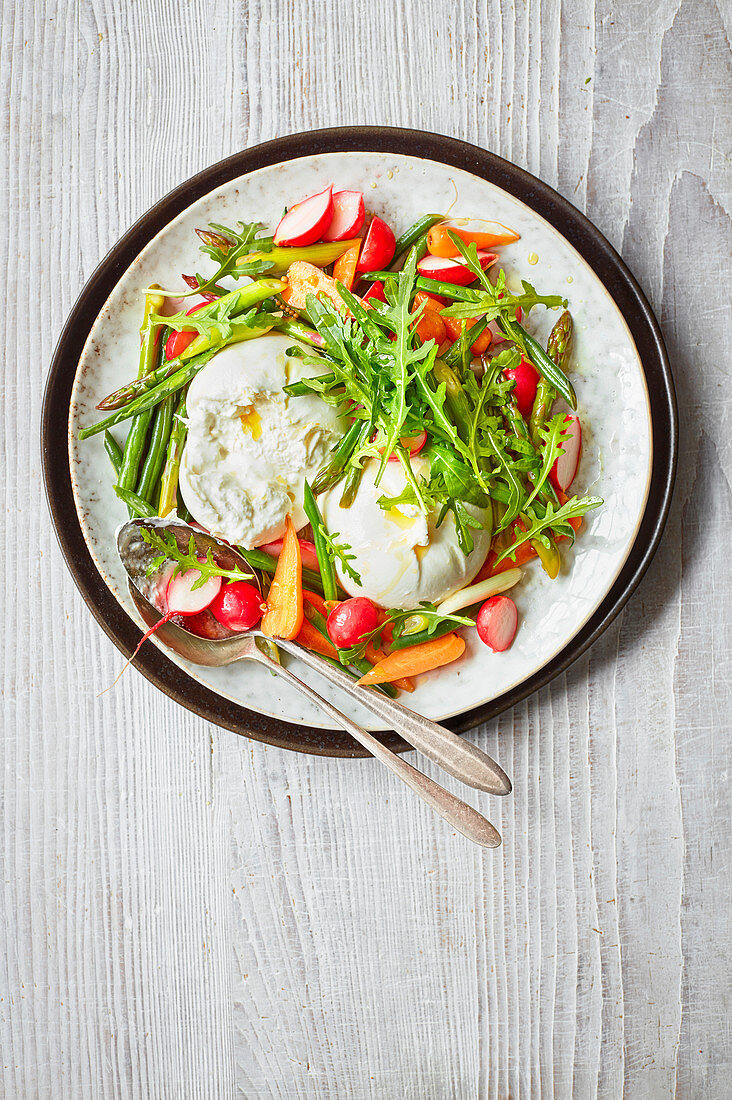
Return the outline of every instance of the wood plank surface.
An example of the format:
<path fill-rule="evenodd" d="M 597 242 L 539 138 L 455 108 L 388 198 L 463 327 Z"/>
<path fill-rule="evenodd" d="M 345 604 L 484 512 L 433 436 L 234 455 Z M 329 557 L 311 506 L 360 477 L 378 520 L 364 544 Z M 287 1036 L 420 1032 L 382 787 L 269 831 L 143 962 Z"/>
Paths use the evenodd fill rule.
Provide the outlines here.
<path fill-rule="evenodd" d="M 367 0 L 20 0 L 2 6 L 0 49 L 3 111 L 0 173 L 3 383 L 0 435 L 4 538 L 3 736 L 0 740 L 0 1094 L 9 1098 L 125 1097 L 364 1098 L 721 1098 L 729 1095 L 730 804 L 731 634 L 729 553 L 732 461 L 729 396 L 732 106 L 729 39 L 732 10 L 724 0 L 398 0 L 390 4 Z M 42 386 L 63 320 L 102 255 L 155 200 L 194 172 L 244 146 L 306 128 L 359 123 L 412 126 L 475 141 L 539 175 L 587 213 L 623 255 L 649 296 L 664 329 L 678 388 L 682 433 L 678 483 L 665 540 L 643 584 L 621 617 L 565 677 L 473 735 L 513 775 L 515 794 L 503 802 L 479 798 L 505 837 L 499 853 L 473 850 L 373 763 L 304 757 L 244 741 L 177 708 L 133 671 L 105 695 L 123 661 L 84 606 L 58 551 L 43 500 L 38 440 Z"/>

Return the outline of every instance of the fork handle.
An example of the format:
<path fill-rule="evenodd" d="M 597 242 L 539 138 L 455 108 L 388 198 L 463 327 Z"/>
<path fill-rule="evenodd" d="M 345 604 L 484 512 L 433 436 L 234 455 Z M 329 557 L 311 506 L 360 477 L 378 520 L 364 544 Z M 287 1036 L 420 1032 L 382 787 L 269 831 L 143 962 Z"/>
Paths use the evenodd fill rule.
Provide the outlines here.
<path fill-rule="evenodd" d="M 455 796 L 391 751 L 378 740 L 322 697 L 287 668 L 259 652 L 257 658 L 295 687 L 319 707 L 332 719 L 345 729 L 376 758 L 394 773 L 430 807 L 450 825 L 473 842 L 485 847 L 494 848 L 501 844 L 501 836 L 492 824 L 476 810 Z"/>
<path fill-rule="evenodd" d="M 493 794 L 505 795 L 511 792 L 511 781 L 501 767 L 480 748 L 429 719 L 418 714 L 372 688 L 358 687 L 346 672 L 293 642 L 278 639 L 277 644 L 333 684 L 340 688 L 384 721 L 415 748 L 449 773 L 471 787 Z"/>

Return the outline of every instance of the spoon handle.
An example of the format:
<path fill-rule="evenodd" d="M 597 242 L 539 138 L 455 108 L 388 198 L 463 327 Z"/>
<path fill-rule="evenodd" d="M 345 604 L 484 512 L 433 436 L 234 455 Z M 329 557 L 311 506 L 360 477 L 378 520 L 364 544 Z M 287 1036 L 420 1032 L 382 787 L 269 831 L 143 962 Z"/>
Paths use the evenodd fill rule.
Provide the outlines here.
<path fill-rule="evenodd" d="M 384 721 L 415 748 L 452 775 L 471 787 L 493 794 L 505 795 L 511 792 L 511 781 L 501 767 L 480 748 L 429 719 L 422 716 L 371 688 L 358 687 L 345 671 L 326 661 L 295 643 L 278 639 L 277 644 L 344 691 Z"/>
<path fill-rule="evenodd" d="M 407 784 L 418 796 L 450 825 L 474 843 L 491 848 L 501 845 L 501 836 L 492 824 L 476 810 L 455 796 L 391 751 L 378 740 L 323 698 L 312 688 L 288 669 L 260 653 L 257 658 L 293 685 L 324 711 L 327 715 L 345 729 L 376 758 Z"/>

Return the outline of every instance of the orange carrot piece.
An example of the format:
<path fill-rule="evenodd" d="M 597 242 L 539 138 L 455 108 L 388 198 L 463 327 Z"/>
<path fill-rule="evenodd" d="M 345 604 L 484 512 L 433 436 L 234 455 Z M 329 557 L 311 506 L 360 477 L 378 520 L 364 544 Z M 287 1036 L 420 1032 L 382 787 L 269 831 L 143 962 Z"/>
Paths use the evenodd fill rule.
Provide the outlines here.
<path fill-rule="evenodd" d="M 459 255 L 459 250 L 448 235 L 448 230 L 467 244 L 475 243 L 479 250 L 510 243 L 519 239 L 519 234 L 499 223 L 491 223 L 491 229 L 487 231 L 473 231 L 464 229 L 460 227 L 442 224 L 432 228 L 427 237 L 427 246 L 431 255 L 443 257 L 453 257 Z"/>
<path fill-rule="evenodd" d="M 345 251 L 335 263 L 333 269 L 333 279 L 343 284 L 349 291 L 352 290 L 356 277 L 356 273 L 361 246 L 361 241 L 357 240 L 355 244 Z"/>
<path fill-rule="evenodd" d="M 291 517 L 287 517 L 282 548 L 267 599 L 267 609 L 261 622 L 261 629 L 265 635 L 276 638 L 295 639 L 300 631 L 304 618 L 302 579 L 302 568 L 300 547 Z"/>
<path fill-rule="evenodd" d="M 322 615 L 327 618 L 328 612 L 325 601 L 321 595 L 310 590 L 303 589 L 303 598 L 308 603 L 317 611 Z"/>
<path fill-rule="evenodd" d="M 443 316 L 442 320 L 445 326 L 449 338 L 452 343 L 460 339 L 465 328 L 471 328 L 476 322 L 477 318 L 473 318 L 462 320 Z M 487 350 L 491 343 L 492 339 L 492 333 L 488 327 L 478 337 L 472 346 L 471 350 L 473 354 L 477 356 L 482 354 Z"/>
<path fill-rule="evenodd" d="M 366 646 L 365 655 L 366 659 L 374 666 L 386 657 L 386 651 L 382 648 L 375 646 L 372 639 Z M 411 693 L 415 690 L 415 686 L 411 678 L 407 677 L 400 677 L 399 679 L 391 681 L 394 687 Z"/>
<path fill-rule="evenodd" d="M 338 660 L 338 654 L 336 649 L 328 639 L 306 618 L 304 618 L 299 632 L 295 640 L 309 650 L 323 656 Z"/>
<path fill-rule="evenodd" d="M 425 311 L 439 312 L 445 305 L 444 300 L 433 297 L 422 291 L 417 291 L 414 297 L 414 306 L 415 308 L 424 303 Z"/>
<path fill-rule="evenodd" d="M 532 559 L 537 556 L 537 552 L 530 542 L 526 542 L 517 548 L 515 561 L 507 557 L 496 565 L 495 562 L 498 555 L 505 547 L 500 545 L 495 549 L 491 549 L 484 563 L 475 578 L 474 584 L 513 568 L 522 566 Z"/>
<path fill-rule="evenodd" d="M 375 667 L 358 681 L 359 685 L 366 686 L 389 682 L 407 676 L 411 676 L 430 671 L 454 661 L 460 657 L 465 649 L 464 639 L 456 634 L 452 633 L 417 645 L 394 651 L 377 663 Z"/>
<path fill-rule="evenodd" d="M 425 309 L 416 324 L 416 331 L 423 344 L 433 338 L 438 346 L 444 341 L 446 334 L 446 325 L 439 313 L 431 310 Z"/>

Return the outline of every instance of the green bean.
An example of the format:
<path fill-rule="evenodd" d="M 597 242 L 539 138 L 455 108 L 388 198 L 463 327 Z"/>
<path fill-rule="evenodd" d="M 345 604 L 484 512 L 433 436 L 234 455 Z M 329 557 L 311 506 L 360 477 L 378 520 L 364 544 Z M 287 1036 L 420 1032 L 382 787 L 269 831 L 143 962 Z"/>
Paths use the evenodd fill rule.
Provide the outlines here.
<path fill-rule="evenodd" d="M 161 479 L 158 513 L 163 518 L 176 507 L 181 457 L 187 433 L 186 414 L 186 403 L 187 391 L 183 392 L 174 415 L 168 445 L 165 465 Z"/>
<path fill-rule="evenodd" d="M 429 231 L 433 226 L 443 221 L 445 216 L 441 214 L 429 214 L 421 217 L 398 238 L 395 244 L 395 263 L 412 247 L 423 238 L 426 252 L 426 238 Z"/>
<path fill-rule="evenodd" d="M 142 518 L 151 518 L 155 517 L 155 512 L 148 502 L 142 499 L 133 491 L 115 486 L 115 493 L 128 507 L 132 514 Z"/>
<path fill-rule="evenodd" d="M 134 420 L 125 442 L 117 483 L 121 489 L 133 489 L 137 483 L 139 470 L 148 434 L 152 411 L 141 410 Z M 138 380 L 146 377 L 157 365 L 155 359 L 164 356 L 165 334 L 153 320 L 154 315 L 153 310 L 156 303 L 161 309 L 163 299 L 159 295 L 147 294 L 145 301 L 145 311 L 141 330 L 142 340 L 138 370 Z"/>
<path fill-rule="evenodd" d="M 171 395 L 159 405 L 155 412 L 148 450 L 139 478 L 137 488 L 137 495 L 152 504 L 153 498 L 158 496 L 159 488 L 159 479 L 165 460 L 170 434 L 175 397 Z"/>
<path fill-rule="evenodd" d="M 316 496 L 336 485 L 345 475 L 345 467 L 358 442 L 363 429 L 363 423 L 355 420 L 332 452 L 332 456 L 326 464 L 321 467 L 313 481 L 312 492 Z"/>
<path fill-rule="evenodd" d="M 324 342 L 322 337 L 318 333 L 299 322 L 287 317 L 275 318 L 272 327 L 299 341 L 319 349 L 324 348 Z"/>
<path fill-rule="evenodd" d="M 565 370 L 569 354 L 573 329 L 572 317 L 568 311 L 564 311 L 552 329 L 547 342 L 547 355 L 561 369 Z M 556 390 L 543 375 L 539 381 L 529 427 L 532 440 L 537 447 L 541 445 L 541 432 L 556 396 Z"/>
<path fill-rule="evenodd" d="M 420 644 L 440 637 L 455 630 L 457 628 L 455 623 L 440 623 L 431 632 L 425 630 L 409 634 L 394 637 L 391 647 L 392 650 L 397 650 Z"/>
<path fill-rule="evenodd" d="M 109 457 L 116 474 L 118 475 L 122 464 L 123 456 L 122 448 L 114 437 L 109 431 L 105 431 L 104 436 L 104 444 L 105 450 Z"/>
<path fill-rule="evenodd" d="M 328 552 L 328 545 L 324 535 L 324 522 L 312 490 L 307 480 L 305 479 L 303 507 L 306 515 L 311 525 L 322 582 L 324 596 L 327 601 L 337 599 L 337 580 L 335 568 L 332 558 Z"/>

